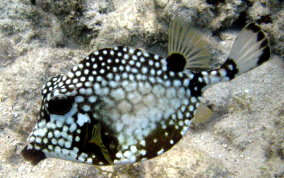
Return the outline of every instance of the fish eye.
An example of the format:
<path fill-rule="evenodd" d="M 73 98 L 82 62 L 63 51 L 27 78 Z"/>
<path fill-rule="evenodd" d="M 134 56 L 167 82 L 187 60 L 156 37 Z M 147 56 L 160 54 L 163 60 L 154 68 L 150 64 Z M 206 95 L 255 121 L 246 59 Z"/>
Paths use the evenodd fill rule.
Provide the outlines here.
<path fill-rule="evenodd" d="M 48 103 L 48 107 L 47 108 L 48 112 L 52 114 L 63 115 L 68 112 L 69 112 L 74 102 L 74 97 L 69 97 L 63 96 L 65 97 L 59 96 L 55 96 L 57 97 L 53 97 Z"/>

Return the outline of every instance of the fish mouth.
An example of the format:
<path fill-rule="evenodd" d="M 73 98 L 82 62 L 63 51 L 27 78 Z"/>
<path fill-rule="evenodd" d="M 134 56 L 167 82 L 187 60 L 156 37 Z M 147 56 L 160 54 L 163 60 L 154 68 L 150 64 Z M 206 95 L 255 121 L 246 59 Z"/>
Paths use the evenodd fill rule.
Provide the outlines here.
<path fill-rule="evenodd" d="M 31 148 L 33 149 L 28 148 L 28 146 L 24 146 L 26 147 L 21 151 L 21 154 L 25 160 L 31 162 L 32 165 L 37 165 L 40 161 L 45 159 L 46 157 L 44 153 L 40 150 L 38 150 Z"/>

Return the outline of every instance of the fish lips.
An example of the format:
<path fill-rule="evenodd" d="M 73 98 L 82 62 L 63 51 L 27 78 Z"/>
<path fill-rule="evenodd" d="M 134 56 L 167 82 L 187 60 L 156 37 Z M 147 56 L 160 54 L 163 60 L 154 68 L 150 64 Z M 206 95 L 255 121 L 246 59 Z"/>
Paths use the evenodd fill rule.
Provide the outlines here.
<path fill-rule="evenodd" d="M 37 165 L 40 161 L 45 159 L 46 157 L 44 153 L 40 150 L 33 149 L 29 149 L 28 146 L 24 146 L 26 147 L 21 151 L 21 154 L 25 160 L 31 162 L 32 165 Z"/>

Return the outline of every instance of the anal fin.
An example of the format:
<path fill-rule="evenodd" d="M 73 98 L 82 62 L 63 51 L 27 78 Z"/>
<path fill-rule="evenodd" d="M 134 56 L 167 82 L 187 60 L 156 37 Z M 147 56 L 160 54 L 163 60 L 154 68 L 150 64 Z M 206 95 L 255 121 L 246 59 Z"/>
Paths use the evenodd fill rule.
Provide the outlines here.
<path fill-rule="evenodd" d="M 213 111 L 204 104 L 200 103 L 197 109 L 192 122 L 196 123 L 197 124 L 204 123 L 208 121 L 212 115 L 213 113 Z"/>

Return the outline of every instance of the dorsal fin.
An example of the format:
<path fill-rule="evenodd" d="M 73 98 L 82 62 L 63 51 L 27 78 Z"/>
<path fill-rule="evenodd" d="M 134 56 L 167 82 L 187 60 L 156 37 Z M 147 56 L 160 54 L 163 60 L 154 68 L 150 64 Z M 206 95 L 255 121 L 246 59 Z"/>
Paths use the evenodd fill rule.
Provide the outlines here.
<path fill-rule="evenodd" d="M 202 34 L 196 29 L 190 27 L 188 23 L 179 18 L 175 18 L 170 25 L 169 32 L 168 52 L 168 56 L 167 61 L 169 70 L 177 71 L 181 71 L 185 68 L 194 69 L 205 69 L 209 68 L 210 64 L 210 54 L 207 47 L 207 42 L 202 38 Z"/>

